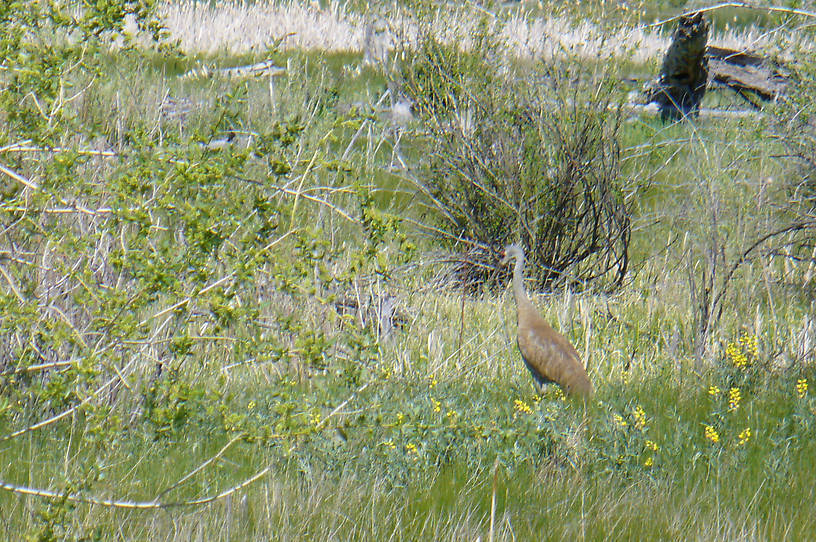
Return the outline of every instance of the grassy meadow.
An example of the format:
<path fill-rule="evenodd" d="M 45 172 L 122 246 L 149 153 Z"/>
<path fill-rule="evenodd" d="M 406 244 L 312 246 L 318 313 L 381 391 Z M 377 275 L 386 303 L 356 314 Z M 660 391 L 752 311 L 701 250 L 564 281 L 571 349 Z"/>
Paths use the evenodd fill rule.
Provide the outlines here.
<path fill-rule="evenodd" d="M 813 65 L 807 61 L 814 35 L 803 15 L 727 9 L 713 11 L 710 44 L 758 50 L 788 63 L 792 79 L 786 98 L 753 110 L 729 89 L 711 88 L 698 118 L 666 123 L 650 110 L 629 106 L 630 94 L 657 72 L 674 24 L 651 25 L 699 4 L 657 1 L 609 6 L 606 2 L 463 5 L 272 2 L 166 2 L 154 6 L 175 45 L 158 51 L 144 36 L 112 46 L 83 46 L 73 35 L 102 40 L 110 12 L 75 28 L 53 13 L 43 26 L 0 7 L 0 30 L 26 24 L 25 33 L 0 32 L 5 60 L 0 77 L 0 538 L 11 540 L 808 540 L 816 528 L 815 246 Z M 527 288 L 540 312 L 581 352 L 596 392 L 587 405 L 565 397 L 555 385 L 536 390 L 516 347 L 515 305 L 496 251 L 521 234 L 519 224 L 500 219 L 496 247 L 470 241 L 443 216 L 429 186 L 456 175 L 451 161 L 437 160 L 450 141 L 430 123 L 468 135 L 494 110 L 446 108 L 478 94 L 496 100 L 533 84 L 542 128 L 529 137 L 570 136 L 584 117 L 599 119 L 598 147 L 611 148 L 616 202 L 627 212 L 627 269 L 620 281 L 579 279 L 592 259 L 562 270 L 545 285 L 531 279 Z M 425 88 L 453 88 L 429 109 L 405 114 L 397 94 Z M 216 70 L 272 59 L 283 75 L 227 78 Z M 464 283 L 461 265 L 475 246 L 483 282 Z M 545 177 L 562 166 L 534 149 L 523 156 L 553 161 L 528 170 Z M 510 108 L 495 110 L 496 126 L 515 126 Z M 496 90 L 504 78 L 521 86 Z M 39 54 L 56 43 L 62 54 Z"/>

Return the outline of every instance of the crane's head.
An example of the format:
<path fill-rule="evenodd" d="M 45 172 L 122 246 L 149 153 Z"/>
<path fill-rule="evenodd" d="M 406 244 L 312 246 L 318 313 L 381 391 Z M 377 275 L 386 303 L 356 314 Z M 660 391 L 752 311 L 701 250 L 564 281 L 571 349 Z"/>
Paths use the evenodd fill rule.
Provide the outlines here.
<path fill-rule="evenodd" d="M 501 261 L 502 266 L 506 265 L 511 259 L 524 259 L 524 254 L 523 250 L 519 244 L 514 243 L 505 247 L 503 253 L 503 257 Z"/>

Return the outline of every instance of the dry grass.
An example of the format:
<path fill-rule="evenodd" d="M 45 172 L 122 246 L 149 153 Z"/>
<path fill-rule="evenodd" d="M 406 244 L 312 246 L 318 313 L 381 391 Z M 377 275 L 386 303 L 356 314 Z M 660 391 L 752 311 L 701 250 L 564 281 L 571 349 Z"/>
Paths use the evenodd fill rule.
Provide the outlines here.
<path fill-rule="evenodd" d="M 366 45 L 366 24 L 372 24 L 374 39 L 385 45 L 391 44 L 400 36 L 414 37 L 416 28 L 402 9 L 394 8 L 385 18 L 360 15 L 333 1 L 325 10 L 312 3 L 289 0 L 282 2 L 260 1 L 252 3 L 219 0 L 212 7 L 206 3 L 184 0 L 168 2 L 162 7 L 162 16 L 173 38 L 180 40 L 183 50 L 190 54 L 212 54 L 220 52 L 238 54 L 265 50 L 277 40 L 291 34 L 281 45 L 285 49 L 362 52 Z M 498 16 L 478 10 L 498 27 L 510 50 L 519 57 L 548 58 L 566 53 L 588 58 L 610 55 L 630 58 L 638 63 L 656 58 L 666 50 L 670 39 L 662 29 L 636 25 L 617 24 L 611 28 L 602 28 L 593 22 L 573 20 L 560 16 L 532 17 L 519 9 Z M 479 18 L 471 7 L 437 9 L 432 26 L 438 37 L 447 42 L 459 42 L 466 47 Z M 710 39 L 712 44 L 724 47 L 754 49 L 765 47 L 771 41 L 773 34 L 750 28 L 743 31 L 715 32 Z"/>

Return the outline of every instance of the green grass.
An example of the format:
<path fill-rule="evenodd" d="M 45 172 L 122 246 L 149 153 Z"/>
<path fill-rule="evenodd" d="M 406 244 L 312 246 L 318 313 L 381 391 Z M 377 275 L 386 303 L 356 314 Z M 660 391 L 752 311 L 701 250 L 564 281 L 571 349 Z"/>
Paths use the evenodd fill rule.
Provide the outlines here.
<path fill-rule="evenodd" d="M 79 504 L 68 509 L 70 533 L 101 531 L 106 539 L 179 539 L 202 536 L 212 539 L 319 538 L 367 539 L 395 535 L 399 538 L 470 538 L 487 533 L 496 471 L 496 538 L 610 538 L 659 539 L 698 536 L 707 539 L 806 537 L 814 522 L 808 506 L 813 494 L 810 470 L 816 421 L 813 395 L 799 399 L 792 379 L 763 377 L 742 387 L 742 401 L 732 413 L 723 393 L 713 398 L 706 389 L 714 383 L 723 389 L 733 374 L 712 372 L 703 379 L 692 373 L 667 370 L 649 377 L 630 376 L 626 382 L 599 382 L 599 393 L 588 411 L 584 429 L 579 406 L 562 400 L 551 390 L 536 406 L 526 376 L 516 362 L 511 380 L 454 378 L 431 385 L 426 378 L 393 376 L 360 394 L 333 423 L 344 432 L 328 428 L 289 439 L 234 443 L 215 463 L 163 499 L 169 501 L 191 499 L 224 490 L 269 464 L 273 470 L 245 490 L 212 505 L 155 512 L 116 510 Z M 3 448 L 3 479 L 13 482 L 48 481 L 51 487 L 62 487 L 66 478 L 94 471 L 93 497 L 146 500 L 217 453 L 230 436 L 206 420 L 190 421 L 157 439 L 151 425 L 135 424 L 115 443 L 92 441 L 85 422 L 78 420 L 23 439 Z M 273 407 L 290 391 L 302 406 L 327 401 L 318 378 L 303 387 L 282 383 L 247 386 L 235 402 L 255 401 L 255 408 L 245 410 L 248 426 L 279 421 Z M 2 493 L 7 533 L 35 531 L 44 521 L 33 513 L 55 509 L 38 500 Z M 703 423 L 715 423 L 721 439 L 714 444 L 703 437 Z M 509 400 L 519 398 L 532 406 L 531 413 L 518 412 Z M 750 426 L 753 435 L 741 446 L 736 433 Z M 637 425 L 636 406 L 645 412 L 644 425 Z M 655 452 L 643 444 L 647 438 L 658 445 Z M 442 412 L 434 412 L 434 398 L 442 403 Z M 66 440 L 73 433 L 74 446 L 67 451 Z M 620 414 L 627 426 L 612 418 Z"/>

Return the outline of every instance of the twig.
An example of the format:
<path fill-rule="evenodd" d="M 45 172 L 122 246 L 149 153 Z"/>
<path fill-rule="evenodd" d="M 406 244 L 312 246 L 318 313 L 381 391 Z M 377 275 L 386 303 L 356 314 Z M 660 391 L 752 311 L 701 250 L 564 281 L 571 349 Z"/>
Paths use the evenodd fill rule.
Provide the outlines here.
<path fill-rule="evenodd" d="M 369 121 L 368 119 L 363 120 L 363 121 L 358 129 L 352 137 L 349 143 L 342 156 L 341 155 L 341 160 L 346 160 L 354 145 L 361 134 L 364 128 L 366 128 Z"/>
<path fill-rule="evenodd" d="M 88 348 L 87 343 L 82 335 L 82 333 L 76 328 L 68 317 L 60 308 L 53 304 L 47 306 L 47 308 L 53 311 L 59 315 L 65 323 L 71 330 L 84 350 Z"/>
<path fill-rule="evenodd" d="M 347 212 L 341 208 L 326 200 L 315 196 L 308 195 L 307 192 L 315 190 L 326 190 L 332 192 L 342 192 L 351 193 L 346 190 L 332 190 L 322 187 L 313 187 L 302 189 L 302 181 L 298 191 L 281 186 L 235 175 L 231 175 L 232 178 L 255 185 L 267 187 L 285 194 L 295 196 L 295 202 L 292 208 L 296 207 L 297 199 L 302 198 L 325 206 L 341 215 L 345 219 L 353 223 L 360 223 L 359 219 L 353 217 Z"/>
<path fill-rule="evenodd" d="M 236 442 L 246 435 L 242 432 L 238 434 L 225 445 L 213 456 L 204 462 L 170 486 L 168 487 L 158 494 L 154 501 L 158 502 L 162 497 L 174 489 L 178 487 L 219 458 Z"/>
<path fill-rule="evenodd" d="M 212 496 L 190 501 L 164 503 L 153 501 L 138 501 L 107 499 L 101 499 L 93 497 L 86 497 L 76 494 L 66 494 L 55 491 L 7 483 L 0 480 L 0 489 L 4 489 L 15 493 L 54 499 L 65 499 L 69 501 L 108 507 L 113 508 L 145 510 L 195 506 L 211 503 L 229 496 L 253 483 L 269 472 L 272 467 L 267 466 L 256 474 L 237 485 L 222 492 Z"/>
<path fill-rule="evenodd" d="M 255 482 L 271 470 L 271 465 L 266 467 L 251 477 L 239 484 L 214 496 L 213 496 L 192 501 L 165 504 L 164 507 L 194 506 L 214 502 L 231 495 Z"/>
<path fill-rule="evenodd" d="M 78 213 L 92 216 L 112 214 L 113 210 L 110 208 L 90 209 L 82 207 L 56 207 L 54 208 L 37 209 L 36 212 L 46 214 L 53 214 L 57 215 Z M 9 212 L 26 212 L 31 210 L 30 208 L 17 206 L 15 207 L 3 207 L 2 210 Z"/>
<path fill-rule="evenodd" d="M 317 424 L 316 428 L 319 429 L 323 427 L 327 421 L 335 415 L 350 402 L 360 393 L 366 389 L 372 382 L 368 382 L 361 386 L 356 390 L 344 401 L 339 405 L 327 416 L 323 419 Z"/>
<path fill-rule="evenodd" d="M 69 416 L 89 402 L 93 399 L 120 377 L 118 375 L 110 379 L 93 393 L 76 405 L 60 413 L 40 422 L 6 435 L 0 438 L 0 442 L 4 442 L 54 423 Z"/>
<path fill-rule="evenodd" d="M 82 360 L 84 358 L 79 358 L 76 360 L 67 360 L 44 363 L 33 365 L 27 367 L 11 369 L 0 373 L 0 376 L 5 376 L 13 374 L 19 374 L 29 372 L 33 372 L 55 368 L 67 367 L 71 365 L 76 361 Z"/>
<path fill-rule="evenodd" d="M 294 194 L 295 197 L 292 205 L 291 218 L 291 225 L 294 225 L 295 216 L 298 203 L 298 199 L 301 195 L 303 185 L 307 177 L 312 170 L 317 157 L 319 151 L 315 151 L 312 157 L 303 174 L 301 175 L 299 184 L 298 189 Z"/>
<path fill-rule="evenodd" d="M 13 144 L 5 147 L 0 147 L 0 153 L 48 153 L 53 154 L 65 152 L 71 152 L 80 155 L 94 156 L 111 157 L 115 157 L 119 154 L 114 151 L 107 151 L 84 149 L 74 149 L 62 147 L 45 148 L 33 146 L 23 146 L 20 144 Z"/>
<path fill-rule="evenodd" d="M 499 461 L 497 456 L 493 468 L 492 493 L 491 500 L 490 523 L 489 534 L 488 538 L 489 542 L 493 542 L 494 538 L 495 513 L 496 509 L 496 504 L 497 482 Z"/>
<path fill-rule="evenodd" d="M 25 186 L 33 190 L 38 190 L 40 185 L 18 174 L 14 171 L 1 164 L 0 165 L 0 172 L 4 173 L 8 176 L 24 185 Z"/>
<path fill-rule="evenodd" d="M 29 432 L 31 432 L 54 423 L 71 415 L 86 404 L 92 399 L 96 397 L 104 390 L 113 384 L 115 380 L 120 379 L 124 383 L 121 373 L 117 370 L 117 376 L 111 378 L 91 394 L 76 405 L 52 417 L 27 427 L 6 435 L 0 438 L 0 442 L 4 442 Z M 134 364 L 136 360 L 131 360 L 122 370 L 126 370 Z"/>
<path fill-rule="evenodd" d="M 712 309 L 716 309 L 726 291 L 728 284 L 739 267 L 748 260 L 749 255 L 757 248 L 765 242 L 779 235 L 816 227 L 816 223 L 808 222 L 798 222 L 766 234 L 759 238 L 746 249 L 743 252 L 734 262 L 724 278 L 722 286 L 712 302 Z"/>
<path fill-rule="evenodd" d="M 153 315 L 147 317 L 139 323 L 139 328 L 150 321 L 160 317 L 177 309 L 187 304 L 196 296 L 201 295 L 225 282 L 233 277 L 235 273 L 233 272 L 210 284 L 195 294 L 191 295 L 180 301 L 164 309 Z"/>
<path fill-rule="evenodd" d="M 20 302 L 24 304 L 25 300 L 16 285 L 13 279 L 6 270 L 4 266 L 0 265 L 0 272 L 6 280 L 10 287 L 13 292 Z"/>
<path fill-rule="evenodd" d="M 762 11 L 782 13 L 804 16 L 811 18 L 816 18 L 816 12 L 813 12 L 799 9 L 774 6 L 758 6 L 743 2 L 724 2 L 715 5 L 699 9 L 688 10 L 678 15 L 644 26 L 644 28 L 650 28 L 660 26 L 690 15 L 718 10 L 724 8 L 739 8 Z"/>
<path fill-rule="evenodd" d="M 321 198 L 309 195 L 303 192 L 299 192 L 277 186 L 273 186 L 273 188 L 289 195 L 294 195 L 297 199 L 298 197 L 324 205 L 328 207 L 339 214 L 348 221 L 359 224 L 360 220 L 353 217 L 348 213 L 335 205 Z"/>

